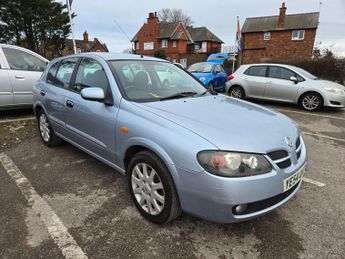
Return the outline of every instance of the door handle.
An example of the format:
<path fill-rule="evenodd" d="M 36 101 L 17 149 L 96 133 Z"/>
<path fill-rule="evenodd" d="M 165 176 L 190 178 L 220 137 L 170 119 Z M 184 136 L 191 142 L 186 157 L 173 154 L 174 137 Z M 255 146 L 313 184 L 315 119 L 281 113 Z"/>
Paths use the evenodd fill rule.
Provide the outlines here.
<path fill-rule="evenodd" d="M 70 108 L 73 108 L 74 107 L 74 103 L 72 101 L 68 100 L 66 102 L 66 106 Z"/>
<path fill-rule="evenodd" d="M 40 92 L 41 96 L 45 96 L 46 95 L 46 91 L 42 90 Z"/>
<path fill-rule="evenodd" d="M 15 75 L 15 78 L 18 79 L 22 80 L 25 79 L 25 78 L 26 77 L 22 76 Z"/>

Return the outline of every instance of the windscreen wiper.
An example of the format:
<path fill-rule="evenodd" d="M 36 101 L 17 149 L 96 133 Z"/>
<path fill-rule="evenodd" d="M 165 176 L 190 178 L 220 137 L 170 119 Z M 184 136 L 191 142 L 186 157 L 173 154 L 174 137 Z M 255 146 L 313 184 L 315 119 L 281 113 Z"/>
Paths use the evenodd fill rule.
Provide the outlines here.
<path fill-rule="evenodd" d="M 176 99 L 188 97 L 193 96 L 199 93 L 195 92 L 179 92 L 181 93 L 177 93 L 170 96 L 164 97 L 160 99 L 161 101 L 165 100 Z"/>

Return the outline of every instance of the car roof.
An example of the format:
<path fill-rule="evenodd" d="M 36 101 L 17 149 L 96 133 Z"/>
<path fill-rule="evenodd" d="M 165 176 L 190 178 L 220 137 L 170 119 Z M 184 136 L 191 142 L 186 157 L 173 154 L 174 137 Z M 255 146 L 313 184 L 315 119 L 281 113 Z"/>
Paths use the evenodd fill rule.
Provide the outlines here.
<path fill-rule="evenodd" d="M 256 66 L 277 66 L 289 68 L 291 69 L 295 67 L 293 66 L 284 64 L 274 63 L 256 63 L 252 64 L 249 64 L 241 65 L 245 67 Z"/>
<path fill-rule="evenodd" d="M 129 54 L 121 53 L 101 52 L 87 52 L 85 53 L 80 53 L 62 57 L 62 58 L 75 57 L 98 57 L 108 61 L 113 60 L 139 60 L 154 61 L 158 61 L 169 62 L 169 61 L 153 57 L 146 56 L 140 55 Z"/>

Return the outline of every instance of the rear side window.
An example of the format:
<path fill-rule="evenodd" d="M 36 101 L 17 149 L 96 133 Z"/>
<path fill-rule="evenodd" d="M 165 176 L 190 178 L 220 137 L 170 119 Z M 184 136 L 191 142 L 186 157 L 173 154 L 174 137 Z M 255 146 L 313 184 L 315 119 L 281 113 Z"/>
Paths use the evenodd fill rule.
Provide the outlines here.
<path fill-rule="evenodd" d="M 267 68 L 266 66 L 253 66 L 249 68 L 243 73 L 250 76 L 255 76 L 264 77 L 266 76 L 266 72 Z"/>
<path fill-rule="evenodd" d="M 41 72 L 46 68 L 46 62 L 28 53 L 18 49 L 15 49 L 3 47 L 3 51 L 10 67 L 11 69 L 16 70 L 34 71 Z"/>
<path fill-rule="evenodd" d="M 61 62 L 57 72 L 56 77 L 58 84 L 56 85 L 64 88 L 68 88 L 69 86 L 72 75 L 77 62 L 77 59 L 66 59 Z"/>
<path fill-rule="evenodd" d="M 292 77 L 297 75 L 292 71 L 288 69 L 280 67 L 270 67 L 269 72 L 269 77 L 272 78 L 288 80 Z"/>
<path fill-rule="evenodd" d="M 84 58 L 80 63 L 77 74 L 76 78 L 75 83 L 71 88 L 73 90 L 77 92 L 80 92 L 83 88 L 90 87 L 98 87 L 103 89 L 106 94 L 107 90 L 107 89 L 109 85 L 107 77 L 104 71 L 102 66 L 96 61 L 92 59 L 88 58 Z"/>

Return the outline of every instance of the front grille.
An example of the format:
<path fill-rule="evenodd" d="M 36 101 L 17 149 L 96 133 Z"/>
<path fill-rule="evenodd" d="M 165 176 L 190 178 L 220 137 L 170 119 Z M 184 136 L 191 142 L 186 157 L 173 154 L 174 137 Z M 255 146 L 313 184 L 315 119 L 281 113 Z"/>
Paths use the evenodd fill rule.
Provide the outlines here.
<path fill-rule="evenodd" d="M 234 215 L 243 215 L 253 213 L 264 210 L 265 209 L 271 207 L 280 202 L 292 194 L 299 185 L 300 184 L 297 184 L 289 190 L 285 192 L 270 198 L 263 200 L 247 204 L 247 208 L 244 211 L 240 212 L 241 213 L 235 211 L 236 206 L 233 207 L 232 211 Z"/>
<path fill-rule="evenodd" d="M 287 151 L 283 150 L 278 150 L 271 152 L 267 153 L 267 154 L 279 168 L 283 169 L 288 168 L 292 164 L 291 160 L 291 156 L 289 155 Z M 295 143 L 295 148 L 296 152 L 297 160 L 300 158 L 302 149 L 302 144 L 301 139 L 302 138 L 298 137 Z"/>
<path fill-rule="evenodd" d="M 283 169 L 289 167 L 291 164 L 290 156 L 287 154 L 289 153 L 283 150 L 276 150 L 278 151 L 274 151 L 267 154 L 277 165 L 279 168 Z"/>

